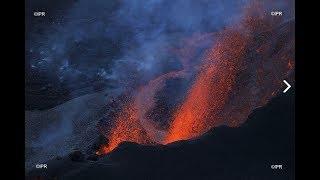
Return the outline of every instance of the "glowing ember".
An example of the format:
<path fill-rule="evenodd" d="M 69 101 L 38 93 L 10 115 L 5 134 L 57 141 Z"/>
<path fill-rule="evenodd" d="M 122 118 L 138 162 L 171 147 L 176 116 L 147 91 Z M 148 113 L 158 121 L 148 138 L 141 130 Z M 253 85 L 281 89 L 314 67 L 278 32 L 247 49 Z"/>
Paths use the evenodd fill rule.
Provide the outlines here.
<path fill-rule="evenodd" d="M 187 78 L 190 73 L 190 62 L 195 53 L 193 49 L 200 47 L 207 44 L 208 39 L 212 34 L 206 34 L 204 35 L 196 35 L 188 40 L 186 40 L 186 44 L 184 48 L 180 49 L 177 49 L 175 53 L 181 58 L 179 59 L 183 65 L 183 69 L 179 71 L 173 71 L 162 75 L 152 80 L 147 84 L 139 88 L 135 95 L 132 103 L 128 103 L 126 107 L 122 111 L 119 116 L 116 120 L 115 125 L 111 130 L 108 136 L 109 140 L 109 144 L 103 146 L 97 153 L 98 155 L 107 153 L 111 151 L 115 148 L 122 142 L 126 141 L 139 143 L 140 144 L 161 143 L 166 133 L 163 131 L 158 129 L 156 124 L 152 121 L 145 117 L 148 111 L 155 106 L 155 102 L 154 98 L 155 94 L 159 91 L 165 86 L 165 82 L 169 79 L 176 78 Z M 185 52 L 188 52 L 188 55 L 186 56 Z"/>
<path fill-rule="evenodd" d="M 175 115 L 167 136 L 164 142 L 166 144 L 174 141 L 193 138 L 202 134 L 211 128 L 222 123 L 219 114 L 232 88 L 236 75 L 237 69 L 240 64 L 238 61 L 244 53 L 247 37 L 236 31 L 229 31 L 219 39 L 218 42 L 213 49 L 209 51 L 205 60 L 205 64 L 192 87 L 184 103 Z"/>
<path fill-rule="evenodd" d="M 137 111 L 133 105 L 129 104 L 124 108 L 124 109 L 116 120 L 115 126 L 112 129 L 109 135 L 109 142 L 108 144 L 103 146 L 97 153 L 98 154 L 103 154 L 107 153 L 111 151 L 119 145 L 120 143 L 125 141 L 130 142 L 136 142 L 142 144 L 148 144 L 149 142 L 145 133 L 144 129 L 143 129 L 138 121 L 138 116 Z"/>
<path fill-rule="evenodd" d="M 254 109 L 267 103 L 270 98 L 276 95 L 281 87 L 282 78 L 290 78 L 294 67 L 294 58 L 290 53 L 294 47 L 294 42 L 291 37 L 286 37 L 275 45 L 273 39 L 280 39 L 281 33 L 290 34 L 290 26 L 282 26 L 281 21 L 273 21 L 265 17 L 261 6 L 256 3 L 246 9 L 244 19 L 235 27 L 230 27 L 217 34 L 210 34 L 196 35 L 188 40 L 184 41 L 185 48 L 171 50 L 178 55 L 183 66 L 183 70 L 170 72 L 159 76 L 140 88 L 134 93 L 133 100 L 128 103 L 118 115 L 112 128 L 108 135 L 109 143 L 103 146 L 96 154 L 104 154 L 110 152 L 122 142 L 129 141 L 141 144 L 167 144 L 176 141 L 198 137 L 212 128 L 224 124 L 233 127 L 240 125 Z M 172 115 L 172 119 L 168 119 L 168 130 L 160 129 L 155 122 L 147 117 L 147 112 L 156 106 L 155 97 L 157 92 L 163 89 L 167 80 L 175 78 L 189 79 L 192 75 L 196 76 L 183 101 Z M 200 64 L 193 61 L 196 57 L 196 50 L 205 47 L 207 48 Z M 208 48 L 207 40 L 213 35 L 217 38 L 215 43 Z M 279 34 L 274 31 L 275 27 L 282 28 Z M 256 8 L 261 13 L 255 14 Z"/>

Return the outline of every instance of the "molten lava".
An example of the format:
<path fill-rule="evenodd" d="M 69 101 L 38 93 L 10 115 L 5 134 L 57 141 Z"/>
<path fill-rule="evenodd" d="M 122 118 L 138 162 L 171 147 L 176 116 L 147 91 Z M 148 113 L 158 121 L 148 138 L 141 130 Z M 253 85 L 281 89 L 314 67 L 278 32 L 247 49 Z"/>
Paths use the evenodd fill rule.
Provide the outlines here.
<path fill-rule="evenodd" d="M 123 111 L 119 115 L 116 120 L 115 125 L 111 130 L 111 131 L 109 135 L 109 143 L 106 145 L 102 146 L 100 150 L 96 153 L 99 155 L 108 153 L 118 146 L 120 143 L 125 141 L 130 142 L 136 142 L 140 144 L 146 144 L 150 143 L 143 128 L 138 121 L 139 121 L 137 112 L 138 112 L 133 105 L 129 103 L 129 104 L 124 107 Z"/>
<path fill-rule="evenodd" d="M 164 141 L 165 144 L 179 140 L 183 140 L 193 138 L 199 136 L 213 127 L 223 123 L 219 114 L 231 90 L 232 90 L 237 71 L 241 63 L 240 60 L 244 53 L 246 43 L 249 38 L 237 31 L 228 31 L 223 33 L 222 37 L 220 37 L 217 44 L 207 53 L 207 57 L 204 59 L 205 64 L 201 70 L 195 82 L 192 86 L 185 101 L 174 116 L 174 119 L 171 125 L 167 136 Z"/>
<path fill-rule="evenodd" d="M 187 79 L 192 71 L 191 69 L 190 62 L 196 54 L 194 49 L 197 49 L 208 44 L 208 40 L 213 34 L 203 34 L 201 35 L 197 34 L 189 39 L 185 40 L 185 46 L 179 49 L 172 50 L 177 54 L 181 63 L 183 66 L 182 70 L 178 71 L 172 71 L 159 76 L 154 79 L 150 81 L 144 86 L 140 87 L 135 94 L 132 102 L 127 104 L 119 114 L 115 121 L 115 124 L 108 135 L 109 143 L 101 147 L 97 154 L 104 154 L 108 153 L 118 146 L 122 142 L 134 142 L 142 144 L 162 143 L 164 136 L 165 138 L 166 132 L 158 128 L 156 123 L 146 117 L 147 112 L 152 109 L 155 105 L 155 94 L 159 91 L 165 86 L 165 82 L 170 79 L 177 78 L 183 78 Z"/>
<path fill-rule="evenodd" d="M 282 79 L 291 79 L 294 66 L 294 34 L 291 29 L 292 25 L 289 21 L 283 22 L 265 17 L 261 6 L 255 4 L 246 10 L 244 18 L 237 26 L 229 27 L 221 32 L 213 34 L 196 35 L 188 40 L 183 42 L 184 48 L 173 49 L 183 66 L 181 70 L 172 71 L 161 75 L 150 81 L 133 93 L 132 100 L 126 103 L 115 119 L 114 125 L 107 135 L 109 143 L 101 147 L 97 154 L 103 154 L 108 153 L 117 147 L 121 142 L 128 141 L 143 144 L 166 144 L 176 141 L 189 139 L 198 137 L 212 128 L 224 124 L 233 127 L 239 126 L 254 109 L 265 104 L 282 89 Z M 168 129 L 159 128 L 156 122 L 149 118 L 146 114 L 156 106 L 155 95 L 164 88 L 168 80 L 178 78 L 189 81 L 194 74 L 195 78 L 185 97 L 168 120 Z M 205 53 L 199 58 L 197 54 L 197 49 L 206 48 Z M 216 38 L 214 44 L 206 42 L 214 36 Z M 259 9 L 259 13 L 255 13 L 255 9 Z"/>

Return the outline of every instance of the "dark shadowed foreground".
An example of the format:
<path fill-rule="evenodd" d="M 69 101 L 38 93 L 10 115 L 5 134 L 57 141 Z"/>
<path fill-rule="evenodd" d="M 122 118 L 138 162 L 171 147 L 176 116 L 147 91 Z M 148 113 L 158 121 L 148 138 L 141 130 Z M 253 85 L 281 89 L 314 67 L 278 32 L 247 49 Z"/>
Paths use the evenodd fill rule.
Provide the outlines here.
<path fill-rule="evenodd" d="M 70 156 L 55 159 L 48 162 L 48 169 L 42 170 L 33 170 L 27 175 L 28 179 L 93 179 L 97 180 L 104 179 L 182 179 L 257 179 L 261 180 L 266 179 L 294 179 L 294 90 L 292 90 L 273 99 L 265 106 L 254 111 L 243 125 L 238 128 L 222 127 L 215 128 L 202 136 L 198 139 L 192 140 L 175 142 L 166 146 L 162 145 L 156 146 L 145 146 L 133 143 L 123 143 L 111 153 L 101 157 L 96 161 L 92 158 L 77 161 L 71 160 Z M 283 170 L 274 170 L 270 167 L 275 164 L 279 164 L 283 165 Z"/>

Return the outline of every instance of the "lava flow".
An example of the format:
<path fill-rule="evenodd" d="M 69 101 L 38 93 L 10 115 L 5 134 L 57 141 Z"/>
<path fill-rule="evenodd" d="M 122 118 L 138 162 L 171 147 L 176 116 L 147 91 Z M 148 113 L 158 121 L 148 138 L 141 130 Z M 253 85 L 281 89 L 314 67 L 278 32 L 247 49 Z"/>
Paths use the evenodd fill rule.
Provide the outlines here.
<path fill-rule="evenodd" d="M 182 70 L 172 71 L 161 75 L 150 81 L 144 86 L 140 87 L 135 94 L 133 100 L 126 104 L 125 108 L 119 113 L 114 125 L 108 135 L 109 143 L 101 147 L 97 154 L 105 154 L 111 151 L 119 145 L 120 143 L 125 141 L 130 142 L 135 142 L 141 144 L 149 144 L 156 143 L 161 144 L 166 134 L 166 132 L 158 128 L 156 123 L 146 117 L 147 112 L 155 106 L 155 94 L 164 87 L 167 80 L 175 78 L 181 78 L 188 79 L 192 69 L 190 62 L 196 55 L 195 49 L 208 45 L 208 40 L 213 35 L 209 33 L 202 35 L 195 35 L 189 39 L 185 39 L 185 47 L 178 49 L 172 49 L 172 52 L 178 56 L 183 67 Z"/>
<path fill-rule="evenodd" d="M 267 103 L 281 88 L 282 78 L 292 78 L 292 70 L 294 66 L 294 43 L 293 39 L 294 35 L 291 29 L 292 21 L 282 22 L 278 20 L 272 21 L 264 16 L 260 7 L 252 6 L 247 11 L 242 21 L 236 26 L 230 27 L 214 35 L 216 39 L 214 43 L 206 46 L 197 46 L 210 36 L 201 36 L 191 43 L 190 47 L 180 50 L 179 60 L 183 65 L 183 69 L 163 74 L 150 81 L 135 92 L 132 98 L 119 113 L 112 128 L 107 136 L 110 142 L 102 147 L 96 154 L 106 154 L 116 148 L 121 142 L 128 141 L 144 144 L 166 144 L 181 140 L 185 140 L 198 137 L 212 128 L 224 124 L 234 127 L 240 125 L 254 109 Z M 154 108 L 156 103 L 155 99 L 156 93 L 163 89 L 167 80 L 175 78 L 181 78 L 187 81 L 194 75 L 194 80 L 182 102 L 177 107 L 167 122 L 169 128 L 165 129 L 159 128 L 155 121 L 147 117 L 147 113 Z M 194 49 L 207 48 L 197 63 L 193 61 L 197 56 Z M 251 10 L 260 9 L 258 15 L 250 16 Z"/>
<path fill-rule="evenodd" d="M 219 114 L 227 98 L 229 93 L 232 89 L 234 80 L 235 80 L 238 67 L 240 64 L 239 60 L 240 60 L 244 53 L 246 43 L 248 39 L 246 36 L 236 31 L 228 31 L 219 39 L 217 44 L 208 52 L 205 60 L 205 65 L 201 70 L 195 82 L 192 86 L 185 101 L 174 116 L 173 121 L 171 125 L 167 136 L 164 141 L 165 144 L 175 141 L 193 138 L 198 136 L 210 129 L 210 128 L 222 123 Z"/>
<path fill-rule="evenodd" d="M 138 121 L 139 121 L 137 112 L 138 112 L 135 108 L 135 106 L 132 106 L 129 102 L 123 109 L 115 121 L 115 125 L 112 129 L 109 135 L 109 142 L 107 145 L 103 145 L 97 153 L 98 155 L 103 154 L 105 154 L 111 151 L 115 148 L 122 142 L 127 141 L 132 142 L 136 142 L 140 144 L 147 144 L 149 143 L 149 139 L 147 138 L 146 133 L 143 128 Z"/>

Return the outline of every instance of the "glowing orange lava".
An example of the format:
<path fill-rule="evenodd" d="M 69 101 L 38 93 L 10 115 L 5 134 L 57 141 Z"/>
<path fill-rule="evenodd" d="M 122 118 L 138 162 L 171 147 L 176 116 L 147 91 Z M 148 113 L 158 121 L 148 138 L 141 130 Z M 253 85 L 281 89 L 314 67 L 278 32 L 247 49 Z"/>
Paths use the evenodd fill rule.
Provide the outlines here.
<path fill-rule="evenodd" d="M 229 27 L 220 33 L 197 35 L 183 42 L 184 48 L 171 49 L 178 57 L 183 66 L 182 70 L 172 71 L 161 75 L 150 81 L 146 85 L 142 86 L 134 93 L 132 98 L 119 113 L 108 135 L 109 143 L 102 147 L 96 154 L 106 154 L 113 150 L 122 142 L 127 141 L 142 144 L 167 144 L 176 141 L 189 139 L 198 137 L 212 128 L 224 124 L 234 127 L 242 123 L 254 109 L 267 103 L 269 99 L 277 94 L 282 85 L 282 79 L 292 77 L 292 71 L 294 67 L 294 57 L 290 52 L 294 47 L 294 43 L 289 36 L 281 38 L 282 33 L 291 36 L 290 25 L 283 29 L 279 21 L 270 20 L 265 15 L 263 9 L 257 2 L 247 8 L 242 21 L 237 26 Z M 167 80 L 174 78 L 189 79 L 192 75 L 196 75 L 192 85 L 189 89 L 185 98 L 168 122 L 169 129 L 165 130 L 158 128 L 156 123 L 147 117 L 148 112 L 156 105 L 155 97 L 157 92 L 163 89 Z M 207 47 L 200 65 L 198 61 L 194 62 L 196 51 L 200 47 Z M 213 35 L 217 38 L 215 43 L 208 48 L 207 39 Z M 280 38 L 284 39 L 282 43 L 274 44 Z M 280 28 L 280 33 L 275 32 L 274 28 Z M 282 48 L 273 48 L 277 45 Z M 255 13 L 258 9 L 259 13 Z"/>
<path fill-rule="evenodd" d="M 136 142 L 140 144 L 148 144 L 149 141 L 144 130 L 138 121 L 139 121 L 137 112 L 138 112 L 133 105 L 129 103 L 124 109 L 116 120 L 115 126 L 111 129 L 111 131 L 109 135 L 109 142 L 108 144 L 103 146 L 97 153 L 98 155 L 103 154 L 105 154 L 111 151 L 119 145 L 120 143 L 125 141 L 130 142 Z"/>
<path fill-rule="evenodd" d="M 180 49 L 176 49 L 176 54 L 180 57 L 179 59 L 183 66 L 182 70 L 178 71 L 172 71 L 159 76 L 154 79 L 150 81 L 145 85 L 139 88 L 135 94 L 132 102 L 127 104 L 125 108 L 121 111 L 117 118 L 113 127 L 108 135 L 109 143 L 101 147 L 97 154 L 99 155 L 108 153 L 118 146 L 120 143 L 125 141 L 130 142 L 135 142 L 141 144 L 161 143 L 166 133 L 163 131 L 158 129 L 156 124 L 151 120 L 145 117 L 147 113 L 150 109 L 154 107 L 155 103 L 154 97 L 156 93 L 164 87 L 165 83 L 168 79 L 177 78 L 187 78 L 187 76 L 190 72 L 190 62 L 195 53 L 194 49 L 196 49 L 204 44 L 212 34 L 201 34 L 203 35 L 196 34 L 185 42 L 184 46 Z"/>
<path fill-rule="evenodd" d="M 236 31 L 225 31 L 215 46 L 207 53 L 207 57 L 204 59 L 205 63 L 198 76 L 191 88 L 185 101 L 175 114 L 167 136 L 164 141 L 165 144 L 179 140 L 183 140 L 196 137 L 202 134 L 214 126 L 222 123 L 219 114 L 231 90 L 236 77 L 237 69 L 240 64 L 239 60 L 244 53 L 246 43 L 248 39 L 246 36 Z"/>

